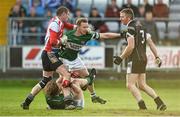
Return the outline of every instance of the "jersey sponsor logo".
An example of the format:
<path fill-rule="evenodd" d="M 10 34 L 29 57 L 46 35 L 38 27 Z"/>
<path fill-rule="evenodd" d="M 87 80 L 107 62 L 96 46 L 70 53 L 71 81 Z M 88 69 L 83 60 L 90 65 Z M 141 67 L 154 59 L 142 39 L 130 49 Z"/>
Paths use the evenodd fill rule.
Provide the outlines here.
<path fill-rule="evenodd" d="M 77 44 L 70 42 L 68 42 L 66 46 L 66 48 L 68 48 L 76 51 L 80 51 L 80 49 L 84 46 L 82 45 Z"/>

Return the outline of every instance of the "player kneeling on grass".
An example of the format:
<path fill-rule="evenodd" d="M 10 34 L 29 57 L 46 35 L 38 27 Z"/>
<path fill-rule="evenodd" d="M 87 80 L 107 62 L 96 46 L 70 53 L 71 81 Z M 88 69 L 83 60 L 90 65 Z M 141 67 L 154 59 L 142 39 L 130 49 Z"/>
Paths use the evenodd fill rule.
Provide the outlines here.
<path fill-rule="evenodd" d="M 62 85 L 62 82 L 63 78 L 59 78 L 55 81 L 56 80 L 50 80 L 52 81 L 48 82 L 44 89 L 46 101 L 48 105 L 48 109 L 66 109 L 70 110 L 71 109 L 83 109 L 84 107 L 84 97 L 82 89 L 84 90 L 86 89 L 88 85 L 92 85 L 93 82 L 95 77 L 94 77 L 91 77 L 86 79 L 72 78 L 71 82 L 70 87 L 71 94 L 68 100 L 71 99 L 73 100 L 74 104 L 69 108 L 70 107 L 66 108 L 65 103 L 65 99 L 66 101 L 68 97 L 64 98 L 64 95 L 65 91 Z M 93 76 L 96 72 L 95 69 L 92 69 L 90 74 Z"/>

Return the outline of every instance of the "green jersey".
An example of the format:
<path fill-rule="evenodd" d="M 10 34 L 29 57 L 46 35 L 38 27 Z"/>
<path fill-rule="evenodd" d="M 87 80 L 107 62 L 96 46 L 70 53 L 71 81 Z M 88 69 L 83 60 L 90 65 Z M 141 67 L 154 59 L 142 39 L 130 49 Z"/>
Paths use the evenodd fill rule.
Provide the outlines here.
<path fill-rule="evenodd" d="M 80 50 L 86 43 L 88 41 L 91 39 L 99 39 L 100 37 L 99 33 L 91 31 L 91 32 L 85 35 L 77 36 L 75 34 L 76 30 L 72 30 L 65 33 L 65 35 L 66 35 L 68 39 L 64 49 L 60 50 L 59 55 L 61 57 L 70 60 L 68 61 L 72 61 L 76 59 Z"/>
<path fill-rule="evenodd" d="M 49 96 L 45 95 L 46 101 L 50 108 L 53 109 L 64 109 L 65 107 L 64 98 L 63 94 L 58 94 L 60 95 L 53 96 Z"/>

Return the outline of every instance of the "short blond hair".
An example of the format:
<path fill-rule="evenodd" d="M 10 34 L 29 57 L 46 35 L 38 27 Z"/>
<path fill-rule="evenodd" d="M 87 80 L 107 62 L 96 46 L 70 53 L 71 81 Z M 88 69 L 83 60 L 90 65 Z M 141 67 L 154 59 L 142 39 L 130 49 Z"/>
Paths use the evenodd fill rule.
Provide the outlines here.
<path fill-rule="evenodd" d="M 134 13 L 132 9 L 130 8 L 127 8 L 123 9 L 119 12 L 121 13 L 125 13 L 127 17 L 129 17 L 131 20 L 134 19 Z"/>
<path fill-rule="evenodd" d="M 45 94 L 48 96 L 54 96 L 58 94 L 59 93 L 59 89 L 55 80 L 50 80 L 52 81 L 49 81 L 46 85 L 44 89 Z"/>
<path fill-rule="evenodd" d="M 80 26 L 82 22 L 83 23 L 88 23 L 88 19 L 86 18 L 78 18 L 76 21 L 76 25 Z"/>

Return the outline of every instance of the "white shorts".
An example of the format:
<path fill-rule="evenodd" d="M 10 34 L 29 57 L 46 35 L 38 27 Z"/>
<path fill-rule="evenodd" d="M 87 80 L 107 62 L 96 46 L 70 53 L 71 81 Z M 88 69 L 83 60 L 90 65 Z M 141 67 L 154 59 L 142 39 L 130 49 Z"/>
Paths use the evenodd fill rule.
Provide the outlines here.
<path fill-rule="evenodd" d="M 80 57 L 78 57 L 74 60 L 72 61 L 66 60 L 68 59 L 60 58 L 60 59 L 66 67 L 68 70 L 68 71 L 72 71 L 84 69 L 87 69 Z"/>

